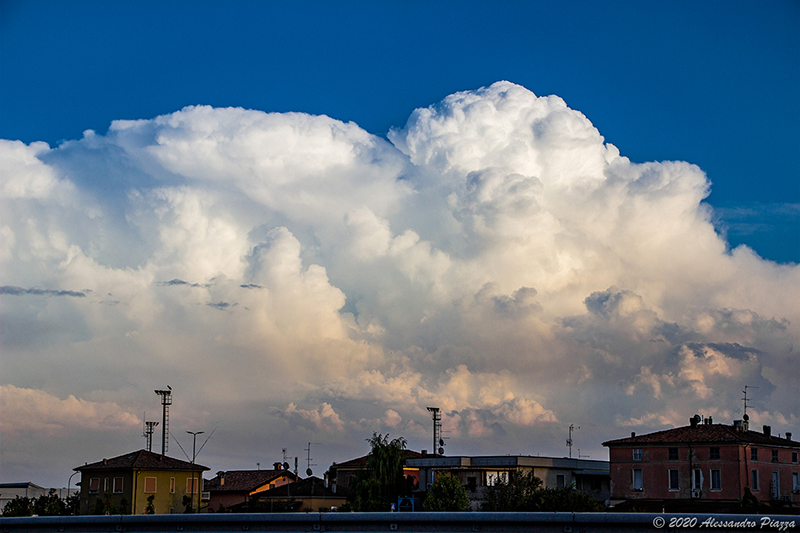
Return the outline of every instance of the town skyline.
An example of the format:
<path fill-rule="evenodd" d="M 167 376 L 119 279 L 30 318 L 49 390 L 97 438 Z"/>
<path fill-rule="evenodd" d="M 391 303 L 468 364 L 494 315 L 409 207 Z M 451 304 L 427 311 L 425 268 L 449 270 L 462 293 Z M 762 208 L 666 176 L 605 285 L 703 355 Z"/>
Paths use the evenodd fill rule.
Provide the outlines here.
<path fill-rule="evenodd" d="M 696 413 L 727 423 L 742 416 L 742 388 L 751 386 L 750 423 L 790 432 L 800 417 L 797 342 L 800 335 L 800 196 L 796 149 L 800 142 L 800 7 L 795 1 L 647 5 L 638 3 L 464 2 L 457 11 L 448 2 L 238 2 L 40 2 L 0 2 L 0 381 L 0 480 L 61 485 L 82 462 L 144 448 L 143 421 L 162 419 L 158 389 L 173 388 L 169 430 L 186 450 L 187 431 L 216 431 L 199 456 L 213 471 L 273 462 L 284 447 L 304 465 L 306 443 L 314 443 L 315 475 L 336 459 L 362 456 L 372 432 L 405 437 L 416 450 L 431 449 L 430 406 L 440 407 L 447 454 L 567 455 L 568 426 L 575 425 L 573 449 L 602 460 L 604 440 L 683 424 Z M 183 457 L 171 437 L 168 455 Z"/>

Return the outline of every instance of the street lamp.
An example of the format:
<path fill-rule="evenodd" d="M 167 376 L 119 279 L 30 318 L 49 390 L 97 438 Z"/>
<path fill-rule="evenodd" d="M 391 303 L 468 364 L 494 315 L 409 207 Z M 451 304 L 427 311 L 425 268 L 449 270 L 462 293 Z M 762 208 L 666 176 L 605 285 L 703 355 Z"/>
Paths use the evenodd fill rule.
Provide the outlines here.
<path fill-rule="evenodd" d="M 195 432 L 189 431 L 185 431 L 189 434 L 193 434 L 193 442 L 192 467 L 192 481 L 193 483 L 192 488 L 198 495 L 198 505 L 197 509 L 199 512 L 200 504 L 200 499 L 199 483 L 195 484 L 195 461 L 196 455 L 195 451 L 196 443 L 196 436 L 204 433 L 203 431 Z M 194 506 L 194 497 L 192 497 L 192 506 Z"/>
<path fill-rule="evenodd" d="M 73 476 L 79 473 L 78 471 L 75 472 L 69 476 L 68 482 L 67 493 L 67 498 L 71 497 L 70 496 L 70 494 L 71 480 Z M 70 514 L 72 514 L 71 511 Z"/>

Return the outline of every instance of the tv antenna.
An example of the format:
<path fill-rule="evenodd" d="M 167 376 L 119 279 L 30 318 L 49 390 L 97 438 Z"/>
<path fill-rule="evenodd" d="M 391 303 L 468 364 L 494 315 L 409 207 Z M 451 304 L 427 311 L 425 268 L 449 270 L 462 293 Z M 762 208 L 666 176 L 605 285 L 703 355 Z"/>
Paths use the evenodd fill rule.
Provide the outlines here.
<path fill-rule="evenodd" d="M 169 423 L 169 407 L 172 403 L 171 395 L 172 391 L 171 387 L 167 385 L 167 390 L 154 390 L 156 394 L 161 396 L 163 413 L 162 418 L 162 457 L 168 449 L 168 437 L 169 433 L 168 429 Z"/>
<path fill-rule="evenodd" d="M 317 464 L 315 464 L 311 463 L 311 448 L 312 444 L 322 444 L 320 443 L 314 443 L 308 442 L 308 448 L 304 451 L 307 451 L 307 466 L 306 475 L 310 477 L 313 473 L 311 466 L 317 466 Z"/>
<path fill-rule="evenodd" d="M 427 410 L 431 413 L 433 424 L 433 453 L 435 454 L 444 455 L 444 447 L 445 443 L 441 433 L 442 432 L 441 413 L 439 407 L 427 407 Z"/>
<path fill-rule="evenodd" d="M 569 458 L 572 458 L 572 455 L 571 455 L 573 443 L 572 434 L 574 429 L 580 429 L 580 427 L 575 428 L 574 424 L 570 424 L 569 429 L 569 437 L 566 441 L 566 446 L 570 447 L 569 448 Z"/>
<path fill-rule="evenodd" d="M 745 385 L 744 390 L 742 391 L 744 395 L 742 399 L 743 401 L 743 410 L 744 412 L 743 417 L 747 417 L 747 408 L 749 407 L 748 403 L 747 390 L 749 388 L 753 388 L 757 389 L 760 387 L 757 387 Z M 750 418 L 749 417 L 744 419 L 746 420 Z"/>

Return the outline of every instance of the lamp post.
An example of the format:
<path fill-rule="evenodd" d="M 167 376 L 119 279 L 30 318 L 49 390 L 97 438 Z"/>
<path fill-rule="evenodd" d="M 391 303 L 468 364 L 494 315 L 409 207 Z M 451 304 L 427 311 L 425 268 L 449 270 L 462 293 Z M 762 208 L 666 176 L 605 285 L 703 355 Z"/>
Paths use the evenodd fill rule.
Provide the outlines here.
<path fill-rule="evenodd" d="M 200 504 L 200 492 L 198 487 L 199 483 L 195 484 L 195 461 L 196 455 L 195 451 L 196 443 L 196 436 L 204 433 L 203 431 L 195 432 L 189 431 L 185 431 L 188 433 L 193 435 L 193 442 L 192 467 L 192 488 L 198 495 L 198 505 L 197 509 L 199 512 Z M 192 506 L 194 506 L 194 497 L 192 497 Z"/>
<path fill-rule="evenodd" d="M 77 471 L 75 472 L 69 476 L 68 482 L 67 493 L 67 498 L 71 497 L 70 496 L 71 478 L 75 475 L 79 473 Z M 71 510 L 70 509 L 70 514 L 72 514 Z"/>

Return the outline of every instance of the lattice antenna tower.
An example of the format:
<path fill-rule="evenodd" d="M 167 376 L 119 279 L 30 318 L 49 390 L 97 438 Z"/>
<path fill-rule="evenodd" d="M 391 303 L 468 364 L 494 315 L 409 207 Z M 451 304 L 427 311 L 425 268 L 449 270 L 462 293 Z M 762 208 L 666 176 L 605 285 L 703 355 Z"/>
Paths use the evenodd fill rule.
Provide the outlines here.
<path fill-rule="evenodd" d="M 152 452 L 152 438 L 154 431 L 155 426 L 159 424 L 157 421 L 146 421 L 142 424 L 144 424 L 144 428 L 143 435 L 146 439 L 146 447 L 148 451 Z"/>
<path fill-rule="evenodd" d="M 433 424 L 433 453 L 435 454 L 444 455 L 444 447 L 445 443 L 442 437 L 442 433 L 441 412 L 439 407 L 427 407 L 427 410 L 431 413 Z"/>
<path fill-rule="evenodd" d="M 172 391 L 171 387 L 168 385 L 166 390 L 154 390 L 156 394 L 161 396 L 163 413 L 162 416 L 162 450 L 161 454 L 165 455 L 168 450 L 168 437 L 169 433 L 168 429 L 169 425 L 169 407 L 172 403 L 171 395 Z"/>

